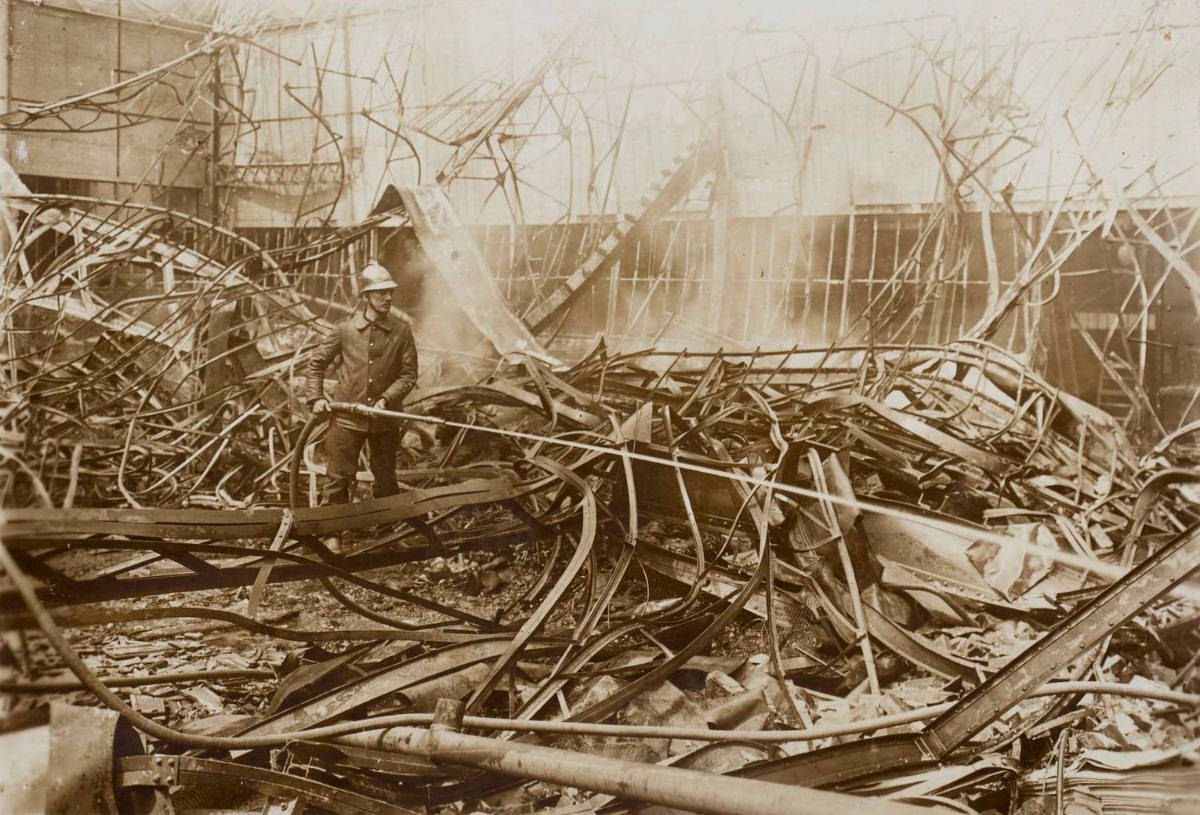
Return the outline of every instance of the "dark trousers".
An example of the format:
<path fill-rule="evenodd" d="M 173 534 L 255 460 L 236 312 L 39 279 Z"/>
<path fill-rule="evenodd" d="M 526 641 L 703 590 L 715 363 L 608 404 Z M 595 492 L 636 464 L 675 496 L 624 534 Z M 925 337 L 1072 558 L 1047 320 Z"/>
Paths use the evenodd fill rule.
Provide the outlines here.
<path fill-rule="evenodd" d="M 373 494 L 375 498 L 393 495 L 399 492 L 396 474 L 397 453 L 399 445 L 399 435 L 396 427 L 392 427 L 380 432 L 361 432 L 345 428 L 333 423 L 326 430 L 325 445 L 327 480 L 322 499 L 323 504 L 350 503 L 357 472 L 359 455 L 365 441 L 367 445 L 370 468 L 374 478 Z"/>

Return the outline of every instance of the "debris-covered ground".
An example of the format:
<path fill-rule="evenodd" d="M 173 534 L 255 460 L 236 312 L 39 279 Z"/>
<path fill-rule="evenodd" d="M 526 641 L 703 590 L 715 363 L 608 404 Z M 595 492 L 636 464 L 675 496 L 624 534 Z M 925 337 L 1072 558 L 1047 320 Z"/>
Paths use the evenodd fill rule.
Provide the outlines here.
<path fill-rule="evenodd" d="M 994 28 L 891 19 L 892 40 L 749 20 L 734 39 L 706 34 L 697 73 L 619 8 L 610 20 L 586 14 L 546 42 L 493 49 L 530 58 L 469 79 L 470 28 L 444 38 L 423 8 L 279 25 L 259 4 L 227 5 L 182 55 L 131 73 L 116 55 L 112 85 L 3 112 L 23 175 L 36 135 L 117 131 L 116 189 L 129 188 L 127 201 L 34 192 L 0 161 L 0 459 L 0 754 L 9 759 L 0 787 L 77 801 L 29 803 L 30 812 L 342 813 L 902 813 L 920 808 L 1009 815 L 1199 811 L 1200 679 L 1200 479 L 1194 347 L 1173 337 L 1198 301 L 1192 151 L 1177 147 L 1194 128 L 1153 87 L 1190 88 L 1189 10 L 1152 2 Z M 365 466 L 355 504 L 319 507 L 324 426 L 301 400 L 306 354 L 357 299 L 353 270 L 390 243 L 420 312 L 421 382 L 402 412 L 405 491 L 373 501 Z M 210 221 L 138 200 L 170 200 L 183 144 L 201 161 Z M 845 101 L 858 93 L 929 147 L 931 166 Z M 176 135 L 133 150 L 137 124 L 180 117 Z M 10 56 L 50 53 L 13 25 Z M 93 191 L 108 187 L 56 176 L 34 187 Z M 154 157 L 132 186 L 128 159 L 149 148 Z M 1133 140 L 1125 123 L 1172 111 Z M 330 63 L 332 26 L 342 28 L 344 64 Z M 473 199 L 508 216 L 457 213 Z M 407 63 L 388 62 L 411 27 Z M 438 63 L 452 64 L 453 87 L 440 88 Z M 180 106 L 140 109 L 157 95 Z"/>
<path fill-rule="evenodd" d="M 515 756 L 533 745 L 761 780 L 975 812 L 1134 811 L 1189 797 L 1200 685 L 1195 678 L 1196 592 L 1184 579 L 1200 561 L 1190 439 L 1180 435 L 1139 456 L 1109 416 L 1052 388 L 994 347 L 965 343 L 937 349 L 850 348 L 831 354 L 682 355 L 594 353 L 568 369 L 525 359 L 471 385 L 439 390 L 406 406 L 407 491 L 392 498 L 309 510 L 306 471 L 319 472 L 319 423 L 282 429 L 279 448 L 302 450 L 291 494 L 253 509 L 10 510 L 4 541 L 22 584 L 33 585 L 75 654 L 140 716 L 172 729 L 146 735 L 149 752 L 225 762 L 159 784 L 179 810 L 260 811 L 267 797 L 336 811 L 624 811 L 639 805 L 587 780 L 558 784 L 464 765 L 463 751 L 398 751 L 380 728 L 427 728 L 441 699 L 462 702 L 463 731 L 492 738 Z M 32 624 L 16 585 L 3 598 L 7 635 L 7 705 L 17 711 L 54 695 L 82 705 L 100 705 Z M 223 499 L 202 464 L 190 462 L 189 506 Z M 167 470 L 182 454 L 146 446 L 147 470 Z M 344 531 L 344 552 L 333 555 L 320 541 L 330 531 Z M 216 747 L 194 739 L 195 733 L 230 737 Z M 80 470 L 78 491 L 99 495 Z"/>

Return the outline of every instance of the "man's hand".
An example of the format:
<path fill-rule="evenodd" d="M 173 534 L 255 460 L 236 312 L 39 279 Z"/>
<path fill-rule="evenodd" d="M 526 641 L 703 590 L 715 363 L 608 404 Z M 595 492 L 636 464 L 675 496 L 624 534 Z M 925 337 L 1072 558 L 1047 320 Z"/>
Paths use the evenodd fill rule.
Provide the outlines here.
<path fill-rule="evenodd" d="M 380 398 L 374 402 L 372 406 L 377 409 L 385 410 L 388 409 L 387 400 L 384 398 Z"/>
<path fill-rule="evenodd" d="M 330 406 L 328 400 L 324 398 L 319 398 L 312 404 L 312 411 L 314 415 L 321 415 L 330 412 Z"/>

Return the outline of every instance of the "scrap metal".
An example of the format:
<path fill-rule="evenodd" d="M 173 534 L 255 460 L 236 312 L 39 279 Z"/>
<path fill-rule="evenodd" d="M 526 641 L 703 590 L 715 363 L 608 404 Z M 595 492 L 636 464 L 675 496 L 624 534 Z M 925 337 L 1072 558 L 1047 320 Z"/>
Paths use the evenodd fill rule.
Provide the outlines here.
<path fill-rule="evenodd" d="M 711 138 L 703 138 L 689 146 L 688 150 L 675 157 L 673 165 L 662 170 L 663 180 L 655 182 L 636 208 L 620 218 L 614 228 L 565 280 L 528 309 L 521 317 L 537 332 L 543 331 L 583 288 L 590 281 L 601 276 L 619 262 L 623 248 L 629 246 L 626 242 L 667 213 L 713 165 L 718 151 Z"/>
<path fill-rule="evenodd" d="M 399 191 L 406 212 L 427 254 L 440 274 L 455 293 L 461 308 L 477 329 L 481 331 L 499 354 L 519 353 L 554 361 L 525 325 L 513 315 L 501 296 L 479 248 L 457 216 L 443 189 L 436 184 L 414 187 L 403 187 Z"/>
<path fill-rule="evenodd" d="M 288 702 L 239 730 L 246 738 L 307 732 L 358 721 L 365 728 L 387 710 L 425 716 L 442 695 L 459 698 L 476 712 L 507 716 L 508 745 L 584 737 L 593 721 L 621 733 L 697 734 L 693 729 L 621 724 L 622 713 L 670 683 L 750 613 L 772 622 L 760 648 L 793 658 L 791 639 L 801 635 L 826 679 L 764 665 L 758 693 L 784 744 L 805 743 L 805 715 L 817 740 L 890 727 L 873 721 L 822 729 L 812 693 L 846 692 L 871 658 L 882 691 L 903 676 L 928 676 L 953 702 L 891 722 L 934 720 L 914 735 L 887 735 L 726 769 L 792 784 L 859 788 L 880 772 L 908 771 L 989 750 L 978 734 L 1187 577 L 1196 564 L 1195 507 L 1174 499 L 1188 484 L 1170 448 L 1141 470 L 1114 463 L 1137 461 L 1119 432 L 1074 437 L 1082 426 L 1103 427 L 1103 416 L 1064 397 L 998 350 L 973 343 L 938 349 L 862 347 L 831 355 L 796 349 L 771 356 L 608 354 L 601 348 L 571 368 L 554 369 L 528 357 L 475 384 L 441 390 L 397 411 L 374 411 L 427 433 L 433 443 L 411 472 L 447 482 L 344 507 L 306 508 L 303 491 L 293 491 L 295 507 L 236 510 L 18 509 L 8 513 L 4 539 L 61 626 L 128 625 L 139 619 L 198 615 L 290 642 L 375 644 L 329 661 L 326 684 L 315 693 L 293 682 Z M 494 619 L 463 611 L 416 589 L 400 589 L 369 578 L 366 570 L 484 548 L 501 553 L 516 540 L 558 542 L 532 594 Z M 371 626 L 308 631 L 197 604 L 179 608 L 105 609 L 111 599 L 256 584 L 271 563 L 265 588 L 321 576 L 432 613 L 422 625 L 379 612 L 327 582 L 326 596 Z M 385 806 L 486 798 L 513 784 L 503 763 L 461 774 L 388 775 L 401 766 L 384 760 L 323 749 L 316 734 L 294 756 Z M 962 645 L 1012 613 L 1059 616 L 1056 627 L 1006 664 L 963 656 Z M 76 557 L 101 550 L 157 553 L 188 570 L 177 575 L 75 574 L 66 568 Z M 320 435 L 318 421 L 294 436 L 288 466 L 302 472 Z M 322 551 L 317 537 L 335 529 L 361 535 L 346 556 Z M 975 623 L 948 637 L 933 620 L 956 609 Z M 620 659 L 637 642 L 672 644 L 627 664 Z M 30 617 L 14 614 L 25 595 L 9 594 L 5 626 L 28 626 Z M 1134 551 L 1152 554 L 1121 579 L 1121 557 Z M 401 659 L 370 655 L 386 642 L 407 643 Z M 388 777 L 406 779 L 404 795 L 378 797 Z M 1071 594 L 1094 589 L 1096 598 L 1068 612 Z M 642 570 L 668 573 L 683 584 L 646 579 Z M 849 561 L 831 549 L 838 534 L 847 538 Z M 474 478 L 482 450 L 492 478 Z M 679 810 L 685 798 L 650 799 Z M 593 778 L 586 783 L 612 796 L 614 789 Z M 857 655 L 863 630 L 873 648 Z M 864 614 L 855 622 L 854 594 Z"/>
<path fill-rule="evenodd" d="M 50 692 L 118 708 L 152 742 L 152 756 L 123 757 L 117 783 L 180 809 L 198 789 L 245 787 L 340 812 L 397 812 L 448 805 L 514 811 L 912 811 L 911 801 L 1010 812 L 1094 777 L 1064 770 L 1081 741 L 1182 748 L 1197 730 L 1196 659 L 1177 640 L 1196 635 L 1196 422 L 1135 445 L 1133 427 L 1038 374 L 1035 324 L 1025 325 L 1025 353 L 992 341 L 1039 285 L 1102 229 L 1144 241 L 1177 275 L 1196 276 L 1115 182 L 1100 196 L 1067 189 L 1002 290 L 990 226 L 983 233 L 988 267 L 988 310 L 957 327 L 944 297 L 945 274 L 963 267 L 972 247 L 963 237 L 971 183 L 988 199 L 982 218 L 1013 203 L 978 180 L 1014 152 L 979 157 L 973 116 L 984 108 L 1014 137 L 1018 159 L 1031 143 L 1028 111 L 999 71 L 963 82 L 947 45 L 913 36 L 913 72 L 932 69 L 948 104 L 933 129 L 919 99 L 888 100 L 858 82 L 863 66 L 835 67 L 839 79 L 906 119 L 928 137 L 947 179 L 911 253 L 856 317 L 844 298 L 839 326 L 868 323 L 877 342 L 748 352 L 613 352 L 602 343 L 570 366 L 538 342 L 641 231 L 679 205 L 690 187 L 719 162 L 715 141 L 702 138 L 669 167 L 641 207 L 611 226 L 607 188 L 592 185 L 590 221 L 565 202 L 565 221 L 586 233 L 568 249 L 567 229 L 555 234 L 541 275 L 569 271 L 530 299 L 500 295 L 529 270 L 529 244 L 509 269 L 489 270 L 440 189 L 416 183 L 362 223 L 329 229 L 329 217 L 345 189 L 344 156 L 317 91 L 303 106 L 316 135 L 285 245 L 269 250 L 210 219 L 130 202 L 4 188 L 12 242 L 2 274 L 3 702 L 25 707 Z M 466 292 L 474 324 L 503 356 L 392 411 L 413 458 L 398 497 L 310 508 L 311 487 L 321 475 L 321 423 L 296 401 L 296 371 L 338 301 L 352 301 L 343 279 L 324 302 L 295 293 L 295 281 L 397 215 L 415 228 L 434 265 Z M 561 39 L 517 82 L 482 77 L 408 117 L 394 78 L 398 127 L 366 117 L 412 148 L 410 132 L 456 149 L 436 180 L 456 183 L 469 163 L 488 160 L 495 170 L 485 181 L 525 227 L 515 155 L 539 129 L 566 143 L 570 129 L 559 111 L 525 106 L 558 73 L 561 93 L 588 118 L 582 91 L 558 70 L 584 38 Z M 212 58 L 239 70 L 252 42 L 223 39 L 101 91 L 12 113 L 4 125 L 115 111 L 164 82 L 178 67 Z M 100 639 L 120 631 L 162 638 L 161 652 L 185 649 L 191 641 L 161 633 L 174 620 L 202 644 L 233 641 L 246 668 L 188 667 L 131 656 L 143 648 Z M 261 129 L 220 86 L 214 128 L 233 121 L 215 166 L 242 180 L 284 165 L 254 150 L 239 153 Z M 526 557 L 495 606 L 467 601 L 470 583 L 500 585 L 498 559 Z M 807 74 L 797 80 L 791 110 L 763 101 L 798 144 L 812 141 L 793 113 Z M 1143 334 L 1153 299 L 1135 274 L 1129 298 L 1141 296 Z M 1159 35 L 1150 14 L 1122 49 Z M 347 551 L 334 554 L 320 542 L 325 533 L 347 533 Z M 455 699 L 469 715 L 434 715 L 439 699 Z M 1111 369 L 1111 335 L 1088 348 Z M 624 120 L 609 145 L 594 145 L 615 166 Z M 914 342 L 921 318 L 945 344 Z M 729 72 L 743 91 L 759 59 Z M 1147 403 L 1140 380 L 1127 385 L 1137 404 Z"/>

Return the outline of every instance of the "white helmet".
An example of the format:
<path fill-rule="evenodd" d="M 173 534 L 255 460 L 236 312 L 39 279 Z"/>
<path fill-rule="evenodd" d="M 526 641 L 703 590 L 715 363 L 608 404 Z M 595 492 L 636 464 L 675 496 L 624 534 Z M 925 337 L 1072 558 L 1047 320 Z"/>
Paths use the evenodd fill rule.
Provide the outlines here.
<path fill-rule="evenodd" d="M 390 290 L 397 287 L 388 270 L 376 262 L 369 262 L 362 270 L 361 275 L 362 285 L 360 289 L 361 293 Z"/>

